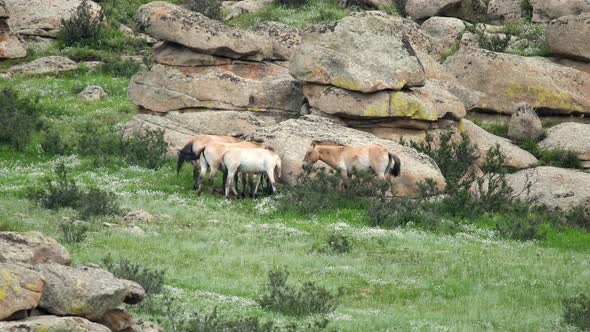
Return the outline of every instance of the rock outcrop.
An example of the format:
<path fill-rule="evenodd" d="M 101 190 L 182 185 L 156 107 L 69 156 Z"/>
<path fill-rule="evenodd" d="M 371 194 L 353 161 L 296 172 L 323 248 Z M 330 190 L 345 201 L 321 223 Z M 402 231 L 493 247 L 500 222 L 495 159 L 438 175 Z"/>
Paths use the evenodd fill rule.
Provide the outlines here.
<path fill-rule="evenodd" d="M 465 23 L 460 19 L 448 17 L 432 17 L 425 21 L 421 26 L 422 28 L 431 38 L 433 46 L 430 54 L 437 59 L 441 57 L 460 42 L 460 38 L 465 30 Z"/>
<path fill-rule="evenodd" d="M 514 20 L 518 20 L 523 18 L 522 0 L 490 0 L 487 7 L 487 15 L 489 19 L 496 20 L 509 21 Z"/>
<path fill-rule="evenodd" d="M 394 194 L 401 196 L 418 196 L 417 183 L 431 177 L 442 189 L 444 185 L 444 179 L 438 168 L 432 159 L 411 148 L 405 147 L 391 141 L 380 139 L 370 134 L 346 127 L 326 117 L 309 115 L 285 121 L 277 125 L 259 129 L 245 138 L 264 142 L 275 149 L 281 156 L 283 163 L 282 176 L 281 180 L 291 184 L 296 183 L 298 175 L 302 173 L 302 161 L 306 150 L 313 140 L 330 141 L 336 143 L 348 145 L 378 145 L 386 147 L 398 155 L 401 161 L 401 176 L 394 179 L 392 183 Z"/>
<path fill-rule="evenodd" d="M 22 43 L 12 31 L 8 23 L 8 19 L 10 18 L 10 12 L 6 7 L 4 2 L 0 0 L 0 59 L 13 58 L 19 58 L 27 56 L 27 51 Z"/>
<path fill-rule="evenodd" d="M 588 206 L 590 203 L 590 174 L 582 171 L 552 167 L 538 167 L 517 172 L 507 176 L 508 181 L 520 198 L 525 199 L 534 199 L 536 203 L 545 205 L 554 208 L 558 207 L 565 210 L 578 206 Z M 531 184 L 530 191 L 525 190 L 527 182 Z"/>
<path fill-rule="evenodd" d="M 546 131 L 547 136 L 539 145 L 541 148 L 550 150 L 555 149 L 570 151 L 575 153 L 582 164 L 583 168 L 590 168 L 590 140 L 588 139 L 590 136 L 590 124 L 567 122 L 568 123 L 563 123 L 550 128 Z"/>
<path fill-rule="evenodd" d="M 54 0 L 50 1 L 40 0 L 29 0 L 25 1 L 19 0 L 5 0 L 6 7 L 11 14 L 8 22 L 14 32 L 21 35 L 25 35 L 55 38 L 61 27 L 61 20 L 69 18 L 74 10 L 79 6 L 82 0 Z M 92 1 L 87 1 L 94 15 L 98 15 L 100 8 L 98 4 Z"/>
<path fill-rule="evenodd" d="M 544 23 L 560 17 L 571 15 L 578 15 L 582 13 L 590 12 L 590 3 L 586 0 L 530 0 L 530 3 L 533 8 L 533 22 L 539 22 Z"/>
<path fill-rule="evenodd" d="M 49 315 L 30 317 L 23 320 L 14 321 L 0 322 L 0 331 L 7 332 L 60 332 L 112 332 L 109 328 L 105 326 L 80 317 L 61 317 Z"/>
<path fill-rule="evenodd" d="M 0 263 L 18 263 L 32 265 L 32 264 L 53 263 L 68 265 L 72 262 L 69 254 L 63 246 L 53 239 L 46 236 L 39 232 L 15 233 L 17 232 L 0 232 Z"/>
<path fill-rule="evenodd" d="M 509 125 L 508 133 L 508 137 L 515 140 L 532 140 L 537 141 L 543 132 L 541 121 L 532 107 L 532 106 L 526 103 L 518 103 L 514 108 Z"/>
<path fill-rule="evenodd" d="M 39 304 L 45 281 L 41 274 L 33 270 L 20 265 L 9 263 L 0 263 L 0 321 L 9 317 L 15 313 L 22 310 L 28 310 L 36 308 Z"/>
<path fill-rule="evenodd" d="M 589 13 L 572 16 L 567 16 L 551 21 L 548 25 L 546 30 L 548 46 L 553 53 L 586 61 L 590 61 L 590 11 Z"/>
<path fill-rule="evenodd" d="M 39 58 L 30 62 L 10 67 L 9 70 L 10 73 L 23 74 L 36 75 L 43 74 L 60 72 L 78 69 L 78 64 L 70 59 L 65 57 L 59 56 L 48 56 L 46 57 Z"/>
<path fill-rule="evenodd" d="M 590 74 L 568 67 L 558 65 L 546 59 L 533 57 L 524 57 L 465 47 L 461 49 L 459 53 L 447 59 L 443 65 L 454 75 L 460 83 L 467 87 L 482 93 L 475 108 L 501 113 L 510 114 L 514 104 L 521 102 L 527 102 L 540 112 L 556 114 L 590 113 L 590 100 L 587 96 L 590 92 Z"/>
<path fill-rule="evenodd" d="M 423 20 L 435 16 L 443 16 L 454 17 L 471 20 L 476 20 L 486 15 L 487 6 L 486 5 L 486 1 L 478 0 L 407 0 L 405 8 L 408 15 L 415 20 Z"/>

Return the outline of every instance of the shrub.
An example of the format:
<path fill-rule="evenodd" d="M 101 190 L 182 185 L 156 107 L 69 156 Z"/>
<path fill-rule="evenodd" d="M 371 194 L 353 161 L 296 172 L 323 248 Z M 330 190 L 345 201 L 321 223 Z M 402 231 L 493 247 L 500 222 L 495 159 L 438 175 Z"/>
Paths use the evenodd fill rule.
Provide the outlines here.
<path fill-rule="evenodd" d="M 351 242 L 347 236 L 338 233 L 334 233 L 329 236 L 326 241 L 326 250 L 332 252 L 340 254 L 348 253 L 352 250 L 352 246 Z"/>
<path fill-rule="evenodd" d="M 565 216 L 565 224 L 582 229 L 590 232 L 590 207 L 582 205 L 579 205 L 570 210 Z"/>
<path fill-rule="evenodd" d="M 526 216 L 528 217 L 517 219 L 508 219 L 508 222 L 501 223 L 497 223 L 496 230 L 500 236 L 520 241 L 543 240 L 545 239 L 547 234 L 545 230 L 542 229 L 543 221 L 537 216 Z"/>
<path fill-rule="evenodd" d="M 366 208 L 369 197 L 382 197 L 389 186 L 389 181 L 379 181 L 372 173 L 368 172 L 354 171 L 352 177 L 343 181 L 341 189 L 340 187 L 341 177 L 332 169 L 327 172 L 323 169 L 309 170 L 298 179 L 298 184 L 287 189 L 282 197 L 278 197 L 278 209 L 284 211 L 293 211 L 302 214 L 313 214 L 341 208 Z"/>
<path fill-rule="evenodd" d="M 25 98 L 20 98 L 15 90 L 11 88 L 4 88 L 0 93 L 0 143 L 5 143 L 10 145 L 13 149 L 21 151 L 30 143 L 32 132 L 39 127 L 41 123 L 39 119 L 37 106 L 36 102 Z"/>
<path fill-rule="evenodd" d="M 563 301 L 564 314 L 563 312 L 564 321 L 568 324 L 577 327 L 583 331 L 590 330 L 590 297 L 585 294 L 581 294 L 565 299 Z"/>
<path fill-rule="evenodd" d="M 304 6 L 307 2 L 307 0 L 275 0 L 278 4 L 290 7 L 300 7 Z"/>
<path fill-rule="evenodd" d="M 435 230 L 441 218 L 433 213 L 433 207 L 429 202 L 420 200 L 414 200 L 407 198 L 400 198 L 389 201 L 377 201 L 372 203 L 368 209 L 368 218 L 370 226 L 375 226 L 389 228 L 403 227 L 411 225 L 428 230 Z"/>
<path fill-rule="evenodd" d="M 37 201 L 42 206 L 49 209 L 57 209 L 67 207 L 76 208 L 80 194 L 80 192 L 74 180 L 69 178 L 67 169 L 63 161 L 56 165 L 55 171 L 56 179 L 48 179 L 44 189 L 39 190 L 29 189 L 28 195 L 30 199 Z"/>
<path fill-rule="evenodd" d="M 566 168 L 580 168 L 581 166 L 580 162 L 575 152 L 557 149 L 552 149 L 550 150 L 540 150 L 538 157 L 542 164 L 552 166 Z"/>
<path fill-rule="evenodd" d="M 221 7 L 221 1 L 217 0 L 186 0 L 185 4 L 187 8 L 191 10 L 202 14 L 206 16 L 211 19 L 217 20 L 221 20 L 223 19 Z"/>
<path fill-rule="evenodd" d="M 99 67 L 100 72 L 110 74 L 115 77 L 125 77 L 129 78 L 139 72 L 143 69 L 142 63 L 130 60 L 124 60 L 120 58 L 112 58 L 105 61 L 103 65 Z"/>
<path fill-rule="evenodd" d="M 197 332 L 229 331 L 236 332 L 269 332 L 276 331 L 274 324 L 271 320 L 263 324 L 258 317 L 246 317 L 234 319 L 229 319 L 220 315 L 215 307 L 213 311 L 210 315 L 193 314 L 191 319 L 187 322 L 183 324 L 182 330 L 186 331 Z"/>
<path fill-rule="evenodd" d="M 102 13 L 97 15 L 92 12 L 90 4 L 87 0 L 83 0 L 80 4 L 68 19 L 61 19 L 62 28 L 59 32 L 57 38 L 66 46 L 75 46 L 94 45 L 101 39 L 104 32 L 103 19 Z"/>
<path fill-rule="evenodd" d="M 141 166 L 152 169 L 160 168 L 165 162 L 167 157 L 166 154 L 170 144 L 164 139 L 164 130 L 160 129 L 145 129 L 123 139 L 123 149 L 126 162 L 133 165 Z"/>
<path fill-rule="evenodd" d="M 314 314 L 324 314 L 332 312 L 337 308 L 339 300 L 342 294 L 340 289 L 337 294 L 333 294 L 324 288 L 319 286 L 312 282 L 306 282 L 299 288 L 288 285 L 287 281 L 289 274 L 286 270 L 273 270 L 269 272 L 267 285 L 265 294 L 258 298 L 258 302 L 262 308 L 283 313 L 283 314 L 297 316 L 304 316 Z"/>
<path fill-rule="evenodd" d="M 61 134 L 57 129 L 53 128 L 49 128 L 43 132 L 40 145 L 44 153 L 51 155 L 65 155 L 72 151 L 71 150 L 70 146 L 63 140 Z"/>
<path fill-rule="evenodd" d="M 88 189 L 88 191 L 81 194 L 78 201 L 77 208 L 82 218 L 86 219 L 93 216 L 115 215 L 120 213 L 120 208 L 114 193 L 105 191 L 95 187 Z"/>
<path fill-rule="evenodd" d="M 164 283 L 164 270 L 151 269 L 141 264 L 132 262 L 126 259 L 121 259 L 119 262 L 115 263 L 110 255 L 109 255 L 102 260 L 102 265 L 116 277 L 134 281 L 141 285 L 145 291 L 147 296 L 161 293 Z"/>
<path fill-rule="evenodd" d="M 86 239 L 88 230 L 88 226 L 84 225 L 75 224 L 70 222 L 65 222 L 59 225 L 62 232 L 62 238 L 65 243 L 73 244 L 74 243 L 81 243 Z"/>
<path fill-rule="evenodd" d="M 110 164 L 115 156 L 121 156 L 121 142 L 122 138 L 116 127 L 107 127 L 91 122 L 86 122 L 77 130 L 79 135 L 76 147 L 76 152 L 82 156 L 92 157 L 94 162 L 95 166 L 102 166 Z"/>
<path fill-rule="evenodd" d="M 529 21 L 532 19 L 533 13 L 533 8 L 529 0 L 521 0 L 520 5 L 523 16 Z"/>

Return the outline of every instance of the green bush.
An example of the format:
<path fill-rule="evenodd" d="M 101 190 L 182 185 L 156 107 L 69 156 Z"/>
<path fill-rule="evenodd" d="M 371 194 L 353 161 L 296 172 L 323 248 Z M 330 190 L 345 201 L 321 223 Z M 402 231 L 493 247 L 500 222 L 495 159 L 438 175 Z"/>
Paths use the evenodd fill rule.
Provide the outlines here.
<path fill-rule="evenodd" d="M 201 13 L 209 18 L 222 21 L 223 17 L 221 7 L 221 1 L 217 0 L 186 0 L 185 4 L 187 8 L 195 12 Z"/>
<path fill-rule="evenodd" d="M 583 205 L 579 205 L 570 210 L 565 216 L 565 224 L 582 229 L 586 231 L 590 232 L 590 207 Z"/>
<path fill-rule="evenodd" d="M 576 327 L 584 331 L 590 331 L 590 297 L 584 293 L 577 295 L 563 300 L 563 313 L 564 321 L 568 324 Z"/>
<path fill-rule="evenodd" d="M 39 119 L 39 112 L 36 102 L 28 99 L 19 97 L 16 91 L 11 88 L 4 88 L 0 93 L 0 143 L 9 144 L 14 150 L 23 151 L 30 142 L 33 131 L 41 126 L 41 122 Z"/>
<path fill-rule="evenodd" d="M 317 169 L 315 170 L 307 169 L 305 174 L 300 177 L 297 184 L 286 189 L 283 195 L 278 197 L 278 210 L 283 211 L 292 211 L 301 214 L 316 214 L 327 210 L 331 210 L 343 208 L 366 208 L 369 197 L 382 197 L 389 186 L 389 181 L 380 181 L 370 172 L 354 171 L 352 177 L 342 182 L 342 188 L 340 188 L 341 177 L 332 169 L 327 172 L 323 169 Z"/>
<path fill-rule="evenodd" d="M 337 308 L 342 293 L 340 289 L 337 294 L 333 294 L 324 288 L 319 286 L 312 282 L 306 282 L 300 287 L 294 287 L 287 284 L 289 273 L 285 270 L 271 270 L 268 276 L 268 283 L 266 287 L 266 293 L 259 297 L 257 301 L 263 309 L 275 311 L 288 315 L 297 316 L 305 316 L 315 314 L 326 314 L 332 312 Z"/>
<path fill-rule="evenodd" d="M 368 219 L 370 225 L 376 227 L 391 228 L 404 227 L 410 225 L 427 230 L 433 231 L 437 229 L 442 217 L 435 214 L 434 205 L 425 200 L 414 200 L 407 198 L 398 198 L 388 201 L 376 201 L 371 203 L 368 208 Z"/>
<path fill-rule="evenodd" d="M 138 132 L 131 136 L 124 138 L 122 142 L 123 146 L 122 149 L 127 163 L 153 169 L 160 168 L 166 161 L 169 144 L 164 137 L 164 130 L 158 129 L 147 129 Z"/>
<path fill-rule="evenodd" d="M 58 130 L 52 127 L 45 130 L 42 135 L 40 144 L 43 151 L 46 154 L 55 156 L 56 155 L 65 155 L 71 152 L 71 148 L 64 140 Z"/>
<path fill-rule="evenodd" d="M 340 254 L 349 253 L 352 249 L 352 243 L 348 237 L 342 234 L 338 233 L 334 233 L 329 236 L 326 241 L 326 251 Z"/>
<path fill-rule="evenodd" d="M 533 13 L 533 8 L 531 4 L 530 5 L 530 0 L 521 0 L 521 1 L 520 5 L 523 16 L 529 21 L 532 19 Z"/>
<path fill-rule="evenodd" d="M 64 46 L 76 46 L 95 45 L 97 41 L 103 38 L 105 28 L 103 24 L 103 14 L 95 15 L 92 10 L 88 0 L 83 0 L 80 4 L 68 19 L 61 19 L 62 28 L 57 35 L 58 40 L 62 42 Z"/>
<path fill-rule="evenodd" d="M 117 201 L 115 193 L 104 191 L 98 188 L 94 187 L 83 193 L 79 196 L 77 207 L 81 217 L 85 219 L 95 216 L 116 215 L 121 213 L 121 210 Z"/>
<path fill-rule="evenodd" d="M 122 259 L 115 263 L 111 256 L 109 255 L 102 260 L 103 267 L 112 273 L 117 277 L 122 279 L 131 280 L 136 282 L 143 287 L 147 296 L 161 293 L 164 285 L 164 270 L 151 269 L 141 264 L 130 261 L 126 259 Z"/>
<path fill-rule="evenodd" d="M 112 58 L 107 61 L 105 61 L 103 65 L 99 67 L 99 72 L 110 74 L 115 77 L 125 77 L 129 78 L 139 72 L 143 69 L 143 64 L 132 60 L 124 60 L 120 58 Z"/>
<path fill-rule="evenodd" d="M 543 220 L 537 216 L 529 216 L 522 218 L 509 220 L 509 222 L 497 223 L 496 228 L 497 233 L 504 238 L 508 238 L 519 241 L 543 240 L 546 238 L 547 232 L 543 228 Z"/>
<path fill-rule="evenodd" d="M 79 243 L 83 242 L 86 238 L 89 227 L 85 225 L 80 225 L 69 222 L 65 222 L 60 225 L 60 229 L 62 233 L 62 238 L 64 242 L 70 244 Z"/>
<path fill-rule="evenodd" d="M 262 323 L 258 317 L 247 317 L 232 319 L 223 316 L 218 313 L 215 307 L 213 311 L 210 315 L 193 314 L 191 318 L 182 326 L 181 330 L 193 332 L 209 332 L 220 331 L 243 332 L 270 332 L 277 331 L 273 321 Z"/>
<path fill-rule="evenodd" d="M 509 45 L 511 40 L 512 34 L 506 31 L 503 36 L 497 33 L 487 33 L 486 26 L 481 24 L 466 25 L 466 31 L 470 32 L 476 35 L 478 42 L 480 48 L 488 50 L 495 52 L 505 52 Z"/>

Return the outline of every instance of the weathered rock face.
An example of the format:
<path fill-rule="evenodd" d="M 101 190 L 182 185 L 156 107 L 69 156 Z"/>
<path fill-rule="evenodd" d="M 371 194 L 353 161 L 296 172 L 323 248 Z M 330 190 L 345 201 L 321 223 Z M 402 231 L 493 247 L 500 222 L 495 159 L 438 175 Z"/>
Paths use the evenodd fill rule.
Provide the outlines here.
<path fill-rule="evenodd" d="M 124 310 L 120 309 L 115 309 L 106 313 L 98 322 L 103 325 L 108 327 L 112 331 L 120 332 L 121 331 L 127 331 L 133 328 L 134 324 L 133 316 L 128 312 Z"/>
<path fill-rule="evenodd" d="M 302 34 L 300 30 L 294 27 L 278 22 L 262 22 L 255 27 L 254 31 L 266 36 L 269 36 L 272 42 L 273 58 L 281 60 L 289 60 L 297 49 L 301 46 L 302 40 Z"/>
<path fill-rule="evenodd" d="M 489 18 L 496 20 L 517 20 L 523 18 L 522 7 L 522 0 L 491 0 L 488 4 L 487 14 Z"/>
<path fill-rule="evenodd" d="M 41 233 L 37 232 L 18 233 L 12 232 L 0 232 L 0 262 L 7 263 L 39 264 L 42 263 L 55 263 L 68 265 L 72 262 L 69 254 L 63 246 L 53 239 L 48 237 Z"/>
<path fill-rule="evenodd" d="M 0 330 L 4 332 L 62 332 L 66 331 L 73 332 L 111 332 L 111 330 L 105 326 L 91 322 L 86 319 L 79 317 L 61 317 L 46 315 L 42 316 L 38 316 L 16 321 L 0 322 Z"/>
<path fill-rule="evenodd" d="M 240 1 L 222 1 L 222 11 L 224 14 L 224 20 L 226 21 L 243 14 L 255 12 L 260 10 L 266 6 L 272 3 L 272 0 L 244 0 Z"/>
<path fill-rule="evenodd" d="M 553 53 L 585 60 L 590 62 L 590 11 L 589 13 L 573 16 L 567 16 L 551 21 L 547 27 L 546 31 L 547 37 L 547 42 L 549 47 Z"/>
<path fill-rule="evenodd" d="M 109 96 L 107 94 L 102 87 L 95 85 L 89 85 L 91 86 L 87 86 L 84 90 L 79 93 L 79 97 L 80 99 L 88 101 L 92 101 L 105 99 Z"/>
<path fill-rule="evenodd" d="M 484 110 L 510 114 L 514 104 L 521 102 L 528 102 L 536 109 L 545 113 L 565 114 L 578 113 L 590 113 L 590 99 L 586 96 L 590 95 L 590 75 L 572 68 L 557 65 L 546 59 L 497 53 L 480 49 L 462 48 L 459 53 L 449 58 L 443 65 L 466 87 L 482 92 L 479 102 L 475 107 Z"/>
<path fill-rule="evenodd" d="M 39 303 L 45 282 L 44 278 L 37 272 L 23 266 L 9 263 L 0 263 L 0 321 L 9 317 L 13 314 L 21 310 L 27 310 L 36 308 Z"/>
<path fill-rule="evenodd" d="M 431 38 L 433 46 L 433 50 L 431 51 L 431 55 L 438 59 L 445 53 L 454 47 L 459 41 L 459 39 L 465 29 L 465 25 L 463 21 L 457 18 L 445 17 L 432 17 L 424 22 L 421 27 Z"/>
<path fill-rule="evenodd" d="M 154 55 L 156 62 L 164 65 L 192 67 L 193 66 L 210 66 L 231 64 L 233 59 L 200 53 L 192 50 L 181 45 L 170 42 L 164 42 L 163 44 L 157 47 L 154 51 Z"/>
<path fill-rule="evenodd" d="M 508 135 L 511 139 L 520 140 L 536 140 L 543 134 L 542 124 L 532 106 L 526 103 L 518 103 L 514 108 L 509 125 Z"/>
<path fill-rule="evenodd" d="M 155 1 L 140 7 L 136 19 L 141 32 L 144 32 L 155 38 L 177 43 L 206 54 L 215 55 L 236 59 L 247 59 L 260 61 L 260 60 L 272 58 L 272 40 L 260 34 L 244 30 L 231 28 L 216 20 L 212 20 L 201 14 L 167 2 Z"/>
<path fill-rule="evenodd" d="M 480 166 L 486 163 L 486 153 L 491 149 L 499 145 L 506 158 L 505 162 L 505 166 L 521 169 L 534 166 L 538 161 L 533 155 L 513 144 L 508 139 L 494 135 L 490 133 L 468 120 L 465 119 L 461 120 L 464 132 L 466 133 L 472 143 L 478 147 L 480 157 L 476 163 Z"/>
<path fill-rule="evenodd" d="M 128 92 L 129 98 L 133 103 L 146 109 L 157 112 L 166 112 L 185 109 L 201 109 L 242 110 L 261 111 L 276 110 L 298 112 L 303 101 L 300 85 L 289 74 L 286 68 L 269 63 L 248 63 L 244 62 L 226 65 L 203 67 L 176 67 L 160 65 L 155 65 L 148 71 L 136 74 L 131 80 Z"/>
<path fill-rule="evenodd" d="M 435 81 L 428 81 L 424 87 L 400 91 L 382 91 L 370 94 L 364 94 L 339 88 L 319 85 L 305 85 L 304 93 L 311 106 L 325 113 L 348 118 L 404 118 L 434 122 L 442 118 L 446 118 L 458 120 L 465 116 L 465 110 L 463 102 L 447 91 L 438 86 Z"/>
<path fill-rule="evenodd" d="M 32 61 L 28 63 L 13 66 L 9 68 L 9 72 L 15 73 L 26 74 L 43 74 L 74 70 L 78 68 L 78 64 L 75 62 L 65 57 L 59 56 L 47 56 Z"/>
<path fill-rule="evenodd" d="M 39 306 L 52 314 L 81 316 L 93 320 L 98 320 L 111 310 L 116 308 L 124 302 L 125 298 L 129 296 L 129 281 L 123 281 L 115 277 L 110 273 L 101 269 L 84 266 L 77 269 L 57 264 L 43 264 L 35 266 L 37 270 L 42 273 L 46 280 L 45 288 Z"/>
<path fill-rule="evenodd" d="M 546 205 L 553 208 L 558 207 L 565 210 L 581 205 L 588 206 L 590 203 L 590 174 L 582 171 L 552 167 L 538 167 L 521 171 L 507 176 L 508 182 L 514 189 L 516 193 L 520 193 L 519 197 L 523 199 L 528 198 L 535 199 L 537 203 Z M 530 194 L 523 190 L 528 180 L 531 183 Z"/>
<path fill-rule="evenodd" d="M 398 155 L 401 160 L 401 176 L 393 180 L 392 184 L 395 194 L 401 196 L 414 196 L 418 195 L 417 183 L 431 177 L 439 186 L 444 187 L 444 179 L 437 166 L 428 156 L 419 153 L 415 150 L 390 141 L 380 139 L 370 134 L 343 126 L 328 118 L 312 115 L 308 115 L 297 119 L 287 120 L 278 125 L 259 129 L 254 133 L 246 136 L 246 139 L 252 139 L 264 141 L 268 145 L 274 148 L 281 156 L 283 163 L 282 175 L 281 180 L 291 184 L 296 183 L 298 175 L 302 173 L 302 161 L 306 150 L 313 140 L 325 140 L 347 145 L 378 145 L 386 147 Z"/>
<path fill-rule="evenodd" d="M 476 19 L 485 15 L 486 9 L 486 5 L 484 1 L 478 0 L 407 0 L 405 9 L 409 16 L 416 20 L 421 20 L 436 16 L 445 16 L 456 17 L 466 19 Z"/>
<path fill-rule="evenodd" d="M 126 130 L 132 131 L 144 128 L 153 129 L 161 129 L 165 130 L 165 140 L 171 144 L 170 154 L 176 155 L 178 149 L 183 147 L 191 137 L 197 134 L 232 135 L 252 133 L 261 127 L 273 126 L 286 119 L 285 115 L 276 113 L 265 113 L 261 114 L 252 112 L 226 111 L 201 111 L 199 112 L 184 112 L 186 113 L 173 112 L 167 113 L 165 117 L 145 114 L 138 114 L 131 121 L 126 124 Z"/>
<path fill-rule="evenodd" d="M 571 15 L 578 15 L 586 12 L 590 12 L 590 3 L 586 0 L 529 0 L 533 8 L 533 22 L 548 22 L 556 18 Z"/>
<path fill-rule="evenodd" d="M 27 52 L 24 46 L 14 33 L 12 33 L 7 21 L 9 17 L 9 11 L 5 8 L 5 4 L 2 2 L 0 2 L 0 59 L 13 58 L 20 58 L 26 56 Z"/>
<path fill-rule="evenodd" d="M 316 26 L 307 31 L 303 44 L 293 56 L 290 66 L 290 73 L 296 78 L 305 82 L 329 85 L 355 91 L 367 93 L 388 89 L 393 90 L 400 90 L 405 87 L 423 86 L 425 79 L 423 69 L 408 38 L 403 35 L 403 19 L 389 16 L 381 12 L 361 12 L 349 16 L 334 24 Z"/>
<path fill-rule="evenodd" d="M 69 18 L 74 10 L 81 4 L 82 0 L 54 0 L 50 1 L 38 0 L 30 0 L 26 1 L 18 0 L 5 0 L 6 7 L 11 14 L 8 22 L 15 33 L 23 35 L 31 35 L 56 38 L 58 32 L 61 28 L 61 20 Z M 94 14 L 98 14 L 100 10 L 100 6 L 92 1 L 88 1 L 91 9 Z"/>
<path fill-rule="evenodd" d="M 540 144 L 541 147 L 545 149 L 560 149 L 574 152 L 578 155 L 578 159 L 585 161 L 590 161 L 590 124 L 586 124 L 569 122 L 552 127 L 547 130 L 547 137 Z"/>

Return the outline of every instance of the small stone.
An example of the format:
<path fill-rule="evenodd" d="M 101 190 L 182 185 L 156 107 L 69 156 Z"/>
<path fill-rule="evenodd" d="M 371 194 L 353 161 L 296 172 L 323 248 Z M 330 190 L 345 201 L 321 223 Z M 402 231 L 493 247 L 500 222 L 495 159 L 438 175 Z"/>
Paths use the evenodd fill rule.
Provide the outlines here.
<path fill-rule="evenodd" d="M 108 96 L 107 94 L 102 87 L 94 85 L 89 85 L 91 86 L 87 86 L 79 95 L 79 98 L 83 100 L 89 101 L 93 101 L 100 100 L 107 98 Z"/>
<path fill-rule="evenodd" d="M 511 139 L 518 140 L 537 140 L 543 133 L 542 124 L 533 107 L 527 103 L 519 103 L 514 106 L 514 108 L 509 125 L 508 135 Z"/>
<path fill-rule="evenodd" d="M 138 211 L 133 211 L 129 212 L 125 215 L 123 219 L 126 221 L 131 222 L 149 222 L 158 219 L 147 212 L 142 210 L 136 210 Z"/>

